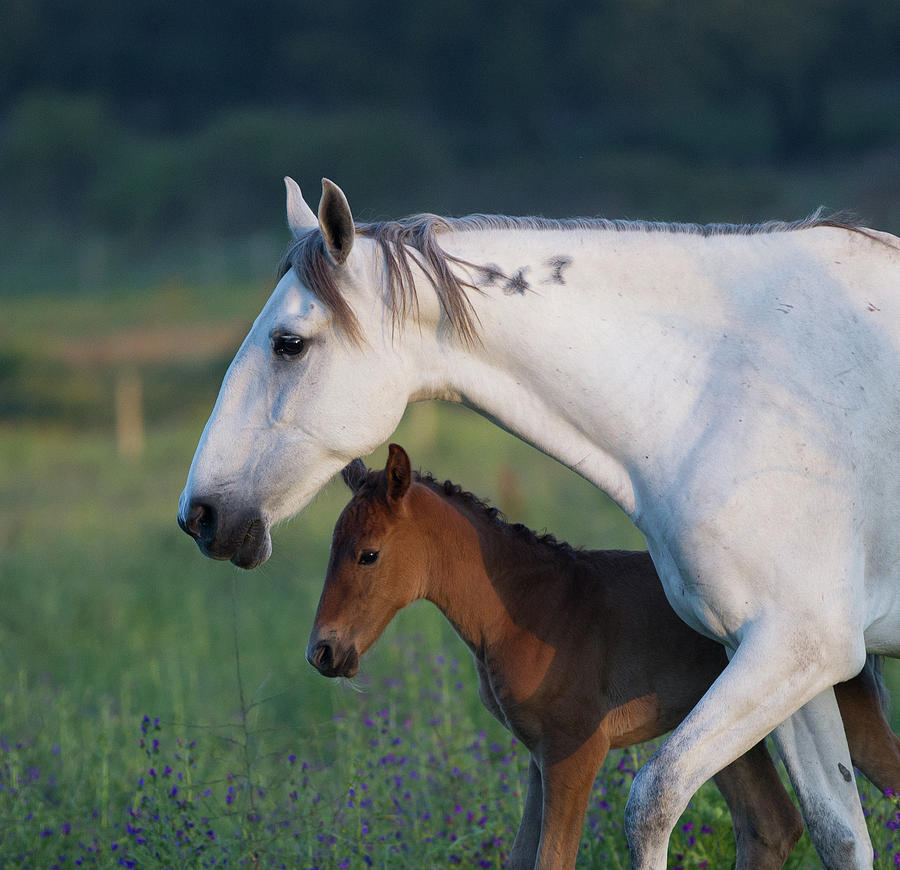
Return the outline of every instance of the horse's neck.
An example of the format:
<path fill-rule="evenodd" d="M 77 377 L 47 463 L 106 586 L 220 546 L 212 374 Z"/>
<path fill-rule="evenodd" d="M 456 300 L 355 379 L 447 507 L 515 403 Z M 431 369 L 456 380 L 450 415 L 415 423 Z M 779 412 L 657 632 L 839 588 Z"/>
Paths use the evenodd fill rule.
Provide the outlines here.
<path fill-rule="evenodd" d="M 726 271 L 738 272 L 754 259 L 735 239 L 721 239 L 732 261 L 706 239 L 678 233 L 598 230 L 454 232 L 441 242 L 450 254 L 490 269 L 470 272 L 480 291 L 468 294 L 480 323 L 480 346 L 470 349 L 456 345 L 437 348 L 434 374 L 420 397 L 446 398 L 466 404 L 569 467 L 608 493 L 630 515 L 635 516 L 634 470 L 669 447 L 694 400 L 693 392 L 681 388 L 705 366 L 703 337 L 714 334 L 722 317 L 723 287 L 730 283 Z"/>

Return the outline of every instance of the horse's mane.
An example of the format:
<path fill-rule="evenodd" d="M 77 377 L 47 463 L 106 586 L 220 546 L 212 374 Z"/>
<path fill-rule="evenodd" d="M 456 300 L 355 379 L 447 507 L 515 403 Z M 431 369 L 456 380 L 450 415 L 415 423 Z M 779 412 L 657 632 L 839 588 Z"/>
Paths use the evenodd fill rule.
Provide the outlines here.
<path fill-rule="evenodd" d="M 441 482 L 428 473 L 419 471 L 414 473 L 416 480 L 444 497 L 460 502 L 469 510 L 480 517 L 494 529 L 507 532 L 524 542 L 550 550 L 557 554 L 573 558 L 584 552 L 581 548 L 576 548 L 566 542 L 558 540 L 555 536 L 549 533 L 539 533 L 520 523 L 510 523 L 502 511 L 492 505 L 486 500 L 479 497 L 448 480 Z"/>
<path fill-rule="evenodd" d="M 433 214 L 420 214 L 399 220 L 355 224 L 356 235 L 374 240 L 382 251 L 385 267 L 385 290 L 395 327 L 399 327 L 408 312 L 418 306 L 412 266 L 419 269 L 433 286 L 450 325 L 466 345 L 476 344 L 478 320 L 467 291 L 482 292 L 475 282 L 461 276 L 454 266 L 461 266 L 466 274 L 490 272 L 493 277 L 510 278 L 498 273 L 495 267 L 472 263 L 449 254 L 441 248 L 437 238 L 441 233 L 511 229 L 532 230 L 566 230 L 687 234 L 705 237 L 729 235 L 755 235 L 796 231 L 818 227 L 832 227 L 869 235 L 866 230 L 847 216 L 837 213 L 828 214 L 821 207 L 808 217 L 793 222 L 773 221 L 751 224 L 712 223 L 708 224 L 618 220 L 599 218 L 556 219 L 476 214 L 458 218 L 441 217 Z M 336 324 L 355 341 L 362 339 L 359 324 L 339 288 L 337 269 L 328 254 L 320 229 L 315 228 L 300 236 L 286 249 L 278 268 L 279 279 L 292 267 L 300 280 L 313 291 L 333 314 Z"/>
<path fill-rule="evenodd" d="M 385 290 L 395 329 L 401 325 L 407 313 L 418 305 L 412 265 L 420 269 L 433 286 L 451 327 L 467 345 L 477 342 L 477 319 L 468 296 L 468 290 L 478 291 L 477 286 L 453 272 L 452 265 L 460 265 L 478 270 L 478 266 L 449 255 L 438 244 L 436 238 L 438 231 L 452 229 L 456 221 L 431 215 L 420 215 L 403 220 L 355 224 L 356 235 L 373 239 L 380 247 L 384 260 L 386 276 Z M 356 342 L 361 338 L 359 324 L 341 292 L 336 277 L 336 267 L 329 256 L 320 230 L 316 228 L 299 237 L 287 249 L 278 267 L 279 280 L 290 268 L 294 269 L 301 281 L 313 291 L 333 314 L 336 324 Z"/>

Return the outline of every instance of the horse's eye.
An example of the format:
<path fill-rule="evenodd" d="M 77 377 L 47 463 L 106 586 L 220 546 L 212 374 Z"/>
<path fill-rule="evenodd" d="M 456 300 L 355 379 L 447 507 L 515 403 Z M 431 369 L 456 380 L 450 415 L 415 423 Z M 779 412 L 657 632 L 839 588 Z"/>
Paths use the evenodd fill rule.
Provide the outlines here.
<path fill-rule="evenodd" d="M 379 553 L 377 550 L 365 550 L 361 552 L 358 560 L 358 564 L 365 566 L 371 565 L 375 563 L 378 557 Z"/>
<path fill-rule="evenodd" d="M 295 335 L 277 335 L 273 337 L 273 350 L 275 354 L 281 357 L 294 357 L 298 356 L 303 352 L 305 345 L 304 339 Z"/>

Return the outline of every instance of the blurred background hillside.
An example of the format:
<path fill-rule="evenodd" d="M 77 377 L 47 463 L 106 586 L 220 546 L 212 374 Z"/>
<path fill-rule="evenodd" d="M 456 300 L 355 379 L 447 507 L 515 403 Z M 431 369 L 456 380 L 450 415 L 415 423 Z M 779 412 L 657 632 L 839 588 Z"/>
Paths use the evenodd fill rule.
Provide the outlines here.
<path fill-rule="evenodd" d="M 110 366 L 149 365 L 158 378 L 143 381 L 150 413 L 170 417 L 209 403 L 219 373 L 263 296 L 235 296 L 236 286 L 266 292 L 285 239 L 281 176 L 294 174 L 315 206 L 321 175 L 342 184 L 358 217 L 369 220 L 423 211 L 458 214 L 476 211 L 706 221 L 747 221 L 804 216 L 818 206 L 850 210 L 871 226 L 900 232 L 900 3 L 841 0 L 698 0 L 686 5 L 657 0 L 555 3 L 547 0 L 362 3 L 344 0 L 321 5 L 287 0 L 174 4 L 96 0 L 3 0 L 0 33 L 0 305 L 0 419 L 36 416 L 81 424 L 111 421 Z M 104 323 L 90 303 L 120 311 Z M 50 295 L 59 316 L 46 316 Z"/>
<path fill-rule="evenodd" d="M 217 281 L 223 273 L 258 276 L 283 240 L 280 178 L 293 173 L 313 198 L 321 175 L 337 179 L 363 217 L 393 217 L 414 211 L 570 214 L 701 220 L 742 220 L 802 216 L 818 205 L 853 209 L 874 226 L 897 230 L 900 219 L 900 7 L 889 0 L 864 5 L 848 0 L 697 0 L 682 5 L 656 0 L 555 3 L 547 0 L 362 3 L 346 0 L 317 4 L 285 0 L 174 4 L 145 0 L 125 4 L 104 0 L 4 0 L 0 33 L 0 223 L 5 291 L 47 287 L 46 267 L 54 265 L 53 287 L 83 291 L 180 275 Z"/>
<path fill-rule="evenodd" d="M 247 684 L 267 683 L 278 699 L 265 708 L 278 726 L 328 720 L 332 707 L 354 700 L 328 690 L 302 659 L 334 520 L 346 494 L 335 484 L 299 519 L 276 530 L 274 558 L 252 574 L 203 559 L 173 520 L 190 459 L 228 362 L 273 285 L 276 262 L 286 241 L 282 176 L 293 174 L 314 206 L 323 174 L 340 183 L 360 219 L 395 217 L 414 212 L 582 215 L 705 222 L 800 218 L 820 205 L 855 212 L 869 226 L 900 233 L 900 4 L 892 0 L 692 0 L 571 0 L 456 0 L 312 3 L 282 0 L 163 3 L 152 0 L 0 0 L 0 688 L 0 733 L 31 739 L 50 723 L 75 735 L 102 729 L 108 746 L 127 740 L 119 724 L 150 711 L 180 722 L 228 722 L 236 706 L 233 652 L 239 640 Z M 585 545 L 641 547 L 641 538 L 595 489 L 468 412 L 431 405 L 411 409 L 398 435 L 416 463 L 490 498 L 512 517 Z M 440 623 L 415 607 L 395 631 L 416 634 L 422 647 L 456 643 Z M 371 656 L 371 673 L 400 673 L 402 660 L 388 642 Z"/>

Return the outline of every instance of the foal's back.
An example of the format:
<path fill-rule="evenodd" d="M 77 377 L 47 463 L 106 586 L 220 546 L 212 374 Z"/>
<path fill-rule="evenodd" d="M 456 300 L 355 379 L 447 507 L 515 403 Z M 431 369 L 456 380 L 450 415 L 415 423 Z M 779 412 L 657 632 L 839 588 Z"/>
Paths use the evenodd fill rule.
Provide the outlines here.
<path fill-rule="evenodd" d="M 573 549 L 549 536 L 538 536 L 521 526 L 506 526 L 492 511 L 467 504 L 457 496 L 455 506 L 475 526 L 481 546 L 480 561 L 516 632 L 516 653 L 504 656 L 502 666 L 509 672 L 494 677 L 505 685 L 517 683 L 518 668 L 533 668 L 539 647 L 549 660 L 539 685 L 524 703 L 534 713 L 545 703 L 556 720 L 572 715 L 585 739 L 615 710 L 625 710 L 617 724 L 608 723 L 610 746 L 617 748 L 655 737 L 677 725 L 728 663 L 722 645 L 694 632 L 677 617 L 666 599 L 650 556 L 645 552 Z M 454 496 L 439 488 L 438 492 L 453 505 Z"/>

